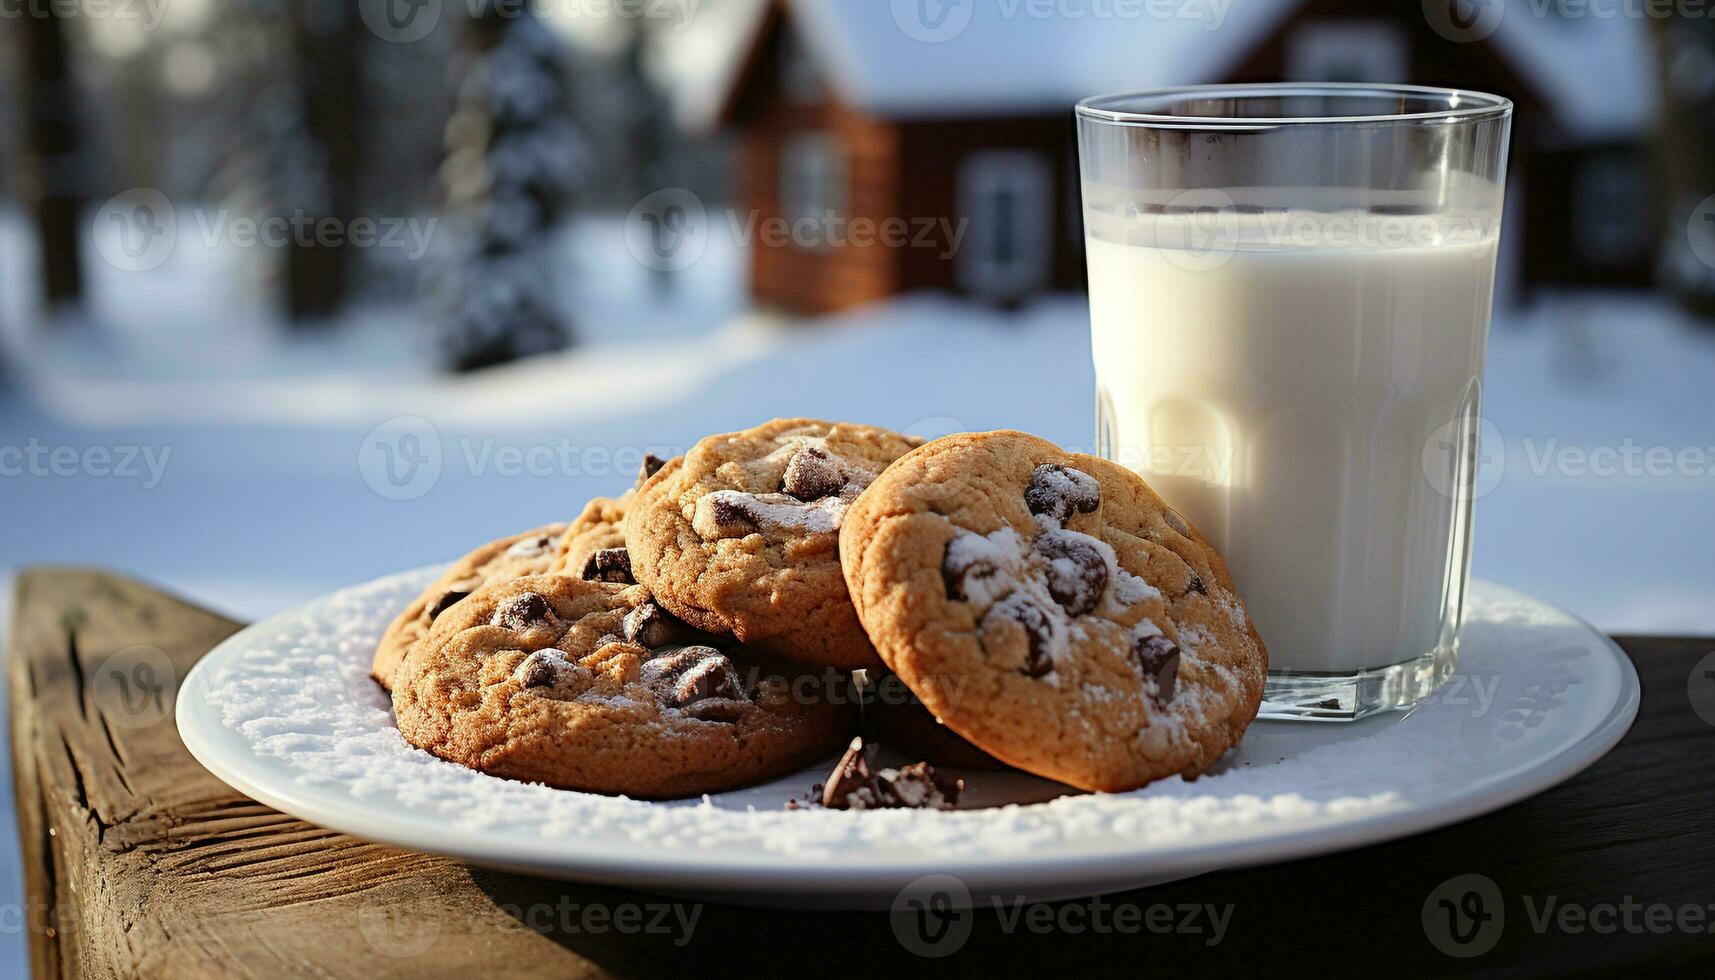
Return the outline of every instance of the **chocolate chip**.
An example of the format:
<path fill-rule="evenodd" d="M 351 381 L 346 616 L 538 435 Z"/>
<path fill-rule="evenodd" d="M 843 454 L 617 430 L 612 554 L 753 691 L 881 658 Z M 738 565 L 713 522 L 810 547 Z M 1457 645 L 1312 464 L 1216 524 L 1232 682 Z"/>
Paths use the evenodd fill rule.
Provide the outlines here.
<path fill-rule="evenodd" d="M 1146 679 L 1153 678 L 1156 684 L 1156 700 L 1164 704 L 1173 700 L 1181 650 L 1171 641 L 1164 636 L 1156 635 L 1138 638 L 1134 643 L 1134 651 L 1143 670 Z"/>
<path fill-rule="evenodd" d="M 989 619 L 998 617 L 1017 624 L 1024 630 L 1028 643 L 1027 655 L 1024 665 L 1018 669 L 1025 675 L 1034 678 L 1044 676 L 1053 670 L 1052 646 L 1053 634 L 1051 614 L 1035 600 L 1020 592 L 1015 592 L 996 604 L 984 618 L 985 626 Z"/>
<path fill-rule="evenodd" d="M 1049 517 L 1062 524 L 1075 513 L 1092 513 L 1100 506 L 1100 486 L 1093 477 L 1081 471 L 1056 464 L 1043 464 L 1034 470 L 1024 495 L 1031 513 Z"/>
<path fill-rule="evenodd" d="M 909 808 L 930 808 L 940 810 L 955 809 L 964 786 L 963 780 L 950 779 L 940 776 L 929 762 L 919 762 L 896 769 L 883 769 L 877 775 L 886 806 Z"/>
<path fill-rule="evenodd" d="M 522 632 L 547 621 L 551 614 L 551 607 L 547 600 L 539 594 L 532 592 L 525 592 L 506 601 L 497 608 L 492 619 L 492 624 L 516 631 Z"/>
<path fill-rule="evenodd" d="M 949 599 L 962 602 L 969 601 L 973 583 L 991 578 L 999 573 L 1000 569 L 994 558 L 959 546 L 960 539 L 956 538 L 948 544 L 941 567 L 944 586 Z"/>
<path fill-rule="evenodd" d="M 845 478 L 834 458 L 823 448 L 806 445 L 800 447 L 787 464 L 782 483 L 782 491 L 804 502 L 810 502 L 839 493 L 846 483 Z"/>
<path fill-rule="evenodd" d="M 692 646 L 646 661 L 641 670 L 641 679 L 670 707 L 679 707 L 709 699 L 736 700 L 742 698 L 742 690 L 730 659 L 712 647 Z"/>
<path fill-rule="evenodd" d="M 653 453 L 645 453 L 636 481 L 637 485 L 641 485 L 666 465 L 667 460 Z"/>
<path fill-rule="evenodd" d="M 1072 617 L 1086 614 L 1098 606 L 1109 585 L 1109 573 L 1106 560 L 1093 538 L 1074 532 L 1059 530 L 1041 534 L 1035 542 L 1035 550 L 1049 561 L 1047 580 L 1051 595 Z"/>
<path fill-rule="evenodd" d="M 701 642 L 710 639 L 709 635 L 690 626 L 669 613 L 653 601 L 645 601 L 627 613 L 622 622 L 624 638 L 628 641 L 652 649 L 669 645 Z"/>
<path fill-rule="evenodd" d="M 508 550 L 509 555 L 515 557 L 525 557 L 538 555 L 544 553 L 555 540 L 555 536 L 549 535 L 542 535 L 535 538 L 521 540 L 513 544 Z"/>
<path fill-rule="evenodd" d="M 760 517 L 741 496 L 717 492 L 706 495 L 698 501 L 696 518 L 692 524 L 704 538 L 723 538 L 742 537 L 760 530 Z"/>
<path fill-rule="evenodd" d="M 586 580 L 625 584 L 635 584 L 628 552 L 624 547 L 598 549 L 588 557 L 581 572 L 581 577 Z"/>
<path fill-rule="evenodd" d="M 1188 588 L 1188 592 L 1192 592 L 1203 595 L 1208 594 L 1206 585 L 1200 575 L 1193 573 Z"/>
<path fill-rule="evenodd" d="M 856 810 L 887 808 L 931 808 L 945 810 L 954 808 L 964 787 L 963 781 L 943 779 L 926 761 L 897 768 L 874 769 L 874 748 L 866 745 L 861 738 L 854 738 L 821 790 L 821 804 L 829 809 Z"/>
<path fill-rule="evenodd" d="M 443 593 L 430 607 L 428 613 L 431 620 L 436 619 L 449 608 L 469 596 L 471 592 L 454 590 Z"/>
<path fill-rule="evenodd" d="M 730 698 L 739 693 L 739 686 L 730 661 L 711 647 L 691 647 L 684 652 L 695 652 L 699 659 L 681 675 L 675 687 L 675 693 L 680 703 L 688 703 L 713 698 Z"/>
<path fill-rule="evenodd" d="M 559 673 L 554 663 L 548 658 L 539 654 L 533 654 L 522 664 L 521 679 L 525 688 L 536 688 L 553 686 Z"/>

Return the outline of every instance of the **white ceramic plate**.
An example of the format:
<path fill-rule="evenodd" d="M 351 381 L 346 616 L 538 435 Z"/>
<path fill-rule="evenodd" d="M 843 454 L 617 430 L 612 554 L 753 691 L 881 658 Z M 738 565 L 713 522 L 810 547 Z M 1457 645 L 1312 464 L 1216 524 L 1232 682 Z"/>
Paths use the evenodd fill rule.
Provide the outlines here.
<path fill-rule="evenodd" d="M 1620 650 L 1586 624 L 1522 594 L 1485 582 L 1473 586 L 1459 674 L 1414 711 L 1345 724 L 1258 722 L 1220 767 L 1195 782 L 1165 781 L 1129 794 L 1057 796 L 1063 788 L 1018 774 L 968 773 L 967 803 L 1013 805 L 951 812 L 784 810 L 784 803 L 824 777 L 826 766 L 743 791 L 665 804 L 610 798 L 496 779 L 435 758 L 399 739 L 385 694 L 366 676 L 373 646 L 389 619 L 439 571 L 431 567 L 348 589 L 243 630 L 206 655 L 180 687 L 176 711 L 183 742 L 205 767 L 238 790 L 286 813 L 360 837 L 514 871 L 763 904 L 887 908 L 906 886 L 927 875 L 953 875 L 980 902 L 991 896 L 1049 898 L 1108 892 L 1221 868 L 1299 858 L 1399 837 L 1470 818 L 1540 792 L 1591 765 L 1621 738 L 1636 714 L 1640 692 L 1634 668 Z"/>

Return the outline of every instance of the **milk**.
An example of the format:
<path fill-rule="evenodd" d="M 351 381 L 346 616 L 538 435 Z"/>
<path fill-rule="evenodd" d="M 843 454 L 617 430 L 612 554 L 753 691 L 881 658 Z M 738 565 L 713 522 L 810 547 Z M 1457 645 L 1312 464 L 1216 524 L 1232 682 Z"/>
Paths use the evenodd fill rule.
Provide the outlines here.
<path fill-rule="evenodd" d="M 1493 284 L 1497 221 L 1455 226 L 1396 216 L 1282 211 L 1262 214 L 1159 214 L 1089 223 L 1088 257 L 1101 451 L 1140 472 L 1222 552 L 1277 670 L 1345 673 L 1403 663 L 1454 643 L 1468 566 L 1470 463 Z"/>

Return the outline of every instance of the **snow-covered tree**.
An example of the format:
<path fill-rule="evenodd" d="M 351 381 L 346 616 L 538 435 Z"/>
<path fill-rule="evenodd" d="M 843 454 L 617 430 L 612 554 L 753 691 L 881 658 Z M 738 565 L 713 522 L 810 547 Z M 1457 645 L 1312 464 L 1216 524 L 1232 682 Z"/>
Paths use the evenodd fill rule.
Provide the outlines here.
<path fill-rule="evenodd" d="M 448 362 L 455 370 L 471 370 L 566 346 L 572 337 L 555 303 L 556 272 L 551 263 L 552 234 L 589 170 L 589 150 L 569 108 L 565 51 L 560 41 L 536 19 L 524 0 L 487 0 L 469 25 L 467 51 L 454 114 L 448 125 L 446 167 L 449 212 L 462 218 L 471 234 L 458 262 L 440 285 L 447 307 L 442 338 Z"/>

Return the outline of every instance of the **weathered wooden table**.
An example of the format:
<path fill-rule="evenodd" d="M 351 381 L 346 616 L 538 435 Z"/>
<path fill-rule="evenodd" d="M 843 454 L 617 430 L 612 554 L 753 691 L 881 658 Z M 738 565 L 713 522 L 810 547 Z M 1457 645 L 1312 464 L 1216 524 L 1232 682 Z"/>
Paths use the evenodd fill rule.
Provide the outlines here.
<path fill-rule="evenodd" d="M 168 662 L 175 678 L 240 625 L 124 578 L 92 571 L 35 569 L 19 577 L 10 654 L 13 744 L 32 964 L 40 976 L 265 977 L 545 976 L 780 971 L 878 973 L 1173 974 L 1277 969 L 1436 975 L 1471 969 L 1512 974 L 1557 974 L 1715 960 L 1715 717 L 1701 717 L 1691 692 L 1715 694 L 1715 639 L 1623 639 L 1643 678 L 1642 711 L 1633 730 L 1611 755 L 1569 783 L 1485 818 L 1395 843 L 1285 865 L 1216 874 L 1092 901 L 978 912 L 934 921 L 875 914 L 760 911 L 492 872 L 325 831 L 245 798 L 204 771 L 181 746 L 167 700 L 155 702 L 138 664 Z M 1474 890 L 1460 875 L 1483 875 L 1494 891 Z M 116 655 L 129 671 L 100 676 Z"/>

